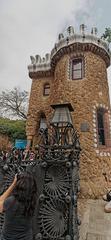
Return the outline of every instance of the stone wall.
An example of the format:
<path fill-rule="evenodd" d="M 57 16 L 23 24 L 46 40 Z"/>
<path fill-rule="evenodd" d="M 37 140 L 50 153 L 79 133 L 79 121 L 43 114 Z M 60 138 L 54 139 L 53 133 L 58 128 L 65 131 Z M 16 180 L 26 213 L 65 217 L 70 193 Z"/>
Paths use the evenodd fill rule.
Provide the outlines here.
<path fill-rule="evenodd" d="M 102 193 L 106 184 L 105 180 L 102 172 L 109 174 L 111 168 L 110 157 L 110 153 L 111 149 L 107 148 L 102 149 L 98 148 L 96 139 L 94 136 L 95 133 L 93 117 L 94 109 L 100 106 L 102 106 L 106 109 L 110 111 L 109 92 L 107 80 L 106 65 L 104 61 L 100 57 L 95 55 L 89 52 L 84 54 L 83 55 L 85 63 L 85 78 L 81 80 L 72 80 L 70 77 L 70 68 L 68 73 L 64 70 L 69 68 L 70 60 L 71 56 L 65 55 L 57 64 L 55 71 L 54 88 L 56 93 L 53 101 L 59 102 L 59 99 L 67 102 L 71 102 L 74 109 L 74 113 L 72 114 L 73 118 L 73 123 L 75 127 L 80 133 L 80 140 L 82 149 L 81 160 L 80 176 L 81 180 L 81 191 L 83 195 L 88 194 L 86 195 L 96 197 Z M 87 122 L 89 126 L 89 132 L 81 132 L 81 124 Z M 103 186 L 100 188 L 101 184 Z M 53 91 L 52 97 L 54 93 Z"/>
<path fill-rule="evenodd" d="M 8 136 L 3 134 L 0 134 L 0 151 L 4 150 L 9 151 L 12 147 L 12 143 L 10 141 Z"/>
<path fill-rule="evenodd" d="M 53 82 L 53 78 L 51 77 L 47 77 L 45 78 L 40 78 L 32 80 L 32 84 L 30 96 L 29 106 L 29 110 L 27 118 L 27 125 L 26 127 L 27 139 L 33 139 L 33 145 L 37 144 L 38 141 L 37 140 L 39 126 L 41 113 L 44 113 L 48 122 L 50 114 L 51 113 L 51 109 L 50 104 L 51 104 L 50 100 L 50 96 L 43 96 L 44 85 L 47 83 L 51 84 L 50 85 L 50 91 L 52 91 Z"/>

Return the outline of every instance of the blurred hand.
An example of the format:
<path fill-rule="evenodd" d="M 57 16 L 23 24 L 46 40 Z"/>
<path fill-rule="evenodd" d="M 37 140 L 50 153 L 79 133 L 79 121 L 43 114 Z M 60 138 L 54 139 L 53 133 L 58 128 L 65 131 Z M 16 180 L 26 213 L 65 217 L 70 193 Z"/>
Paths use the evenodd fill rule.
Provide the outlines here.
<path fill-rule="evenodd" d="M 16 173 L 13 181 L 13 184 L 16 184 L 17 182 L 17 175 Z"/>

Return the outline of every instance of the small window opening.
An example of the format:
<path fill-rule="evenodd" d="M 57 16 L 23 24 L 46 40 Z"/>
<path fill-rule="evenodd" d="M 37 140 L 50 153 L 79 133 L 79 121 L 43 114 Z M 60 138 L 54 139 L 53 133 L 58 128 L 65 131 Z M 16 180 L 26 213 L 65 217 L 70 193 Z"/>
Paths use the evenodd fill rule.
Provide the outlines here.
<path fill-rule="evenodd" d="M 50 92 L 50 85 L 48 83 L 44 85 L 44 89 L 43 94 L 44 96 L 48 96 Z"/>
<path fill-rule="evenodd" d="M 72 78 L 73 80 L 82 79 L 83 77 L 83 63 L 82 59 L 74 59 L 72 62 Z"/>
<path fill-rule="evenodd" d="M 98 141 L 99 145 L 105 145 L 105 135 L 104 120 L 104 110 L 102 109 L 98 109 L 97 112 L 97 116 L 98 130 Z"/>

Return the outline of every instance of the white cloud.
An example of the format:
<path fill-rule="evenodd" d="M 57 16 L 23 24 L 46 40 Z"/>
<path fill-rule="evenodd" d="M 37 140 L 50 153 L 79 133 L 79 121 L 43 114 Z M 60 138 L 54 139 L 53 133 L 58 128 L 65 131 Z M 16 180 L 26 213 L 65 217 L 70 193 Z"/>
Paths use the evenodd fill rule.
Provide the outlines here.
<path fill-rule="evenodd" d="M 73 25 L 76 29 L 79 28 L 79 24 L 82 23 L 89 25 L 93 24 L 93 18 L 90 14 L 93 7 L 93 4 L 97 1 L 93 0 L 31 0 L 0 0 L 0 43 L 0 89 L 11 89 L 15 86 L 19 86 L 22 88 L 27 90 L 30 89 L 31 81 L 28 76 L 27 66 L 30 62 L 30 55 L 34 55 L 39 54 L 43 56 L 46 53 L 51 51 L 57 38 L 58 33 L 60 32 L 69 25 Z"/>
<path fill-rule="evenodd" d="M 28 65 L 30 61 L 29 56 L 34 54 L 41 54 L 43 55 L 47 52 L 51 51 L 57 37 L 57 35 L 62 29 L 70 24 L 75 25 L 76 21 L 77 12 L 84 12 L 88 13 L 90 6 L 91 1 L 85 0 L 44 0 L 9 0 L 0 0 L 0 19 L 1 17 L 0 26 L 0 38 L 1 42 L 0 47 L 0 87 L 1 91 L 4 88 L 10 89 L 17 85 L 21 85 L 24 89 L 28 89 L 32 81 L 28 77 L 27 65 Z"/>

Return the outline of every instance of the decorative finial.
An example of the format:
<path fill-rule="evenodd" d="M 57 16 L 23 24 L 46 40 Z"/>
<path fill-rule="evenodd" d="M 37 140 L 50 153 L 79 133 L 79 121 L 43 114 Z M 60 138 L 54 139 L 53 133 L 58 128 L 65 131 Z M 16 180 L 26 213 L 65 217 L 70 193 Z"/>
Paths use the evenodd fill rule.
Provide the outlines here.
<path fill-rule="evenodd" d="M 54 45 L 56 52 L 57 50 L 57 43 L 55 43 L 55 47 Z"/>
<path fill-rule="evenodd" d="M 40 55 L 36 55 L 35 57 L 36 59 L 36 63 L 40 63 L 41 62 L 41 58 Z"/>
<path fill-rule="evenodd" d="M 75 35 L 74 34 L 74 30 L 73 26 L 69 26 L 67 29 L 67 32 L 69 36 Z"/>
<path fill-rule="evenodd" d="M 36 60 L 35 57 L 31 56 L 30 55 L 31 63 L 32 64 L 34 64 Z"/>
<path fill-rule="evenodd" d="M 91 30 L 91 34 L 96 35 L 97 35 L 98 31 L 99 30 L 95 27 L 94 26 Z"/>
<path fill-rule="evenodd" d="M 58 35 L 58 39 L 59 41 L 63 39 L 64 37 L 63 33 L 61 33 Z"/>
<path fill-rule="evenodd" d="M 42 60 L 42 62 L 45 62 L 45 57 L 43 57 Z"/>
<path fill-rule="evenodd" d="M 80 30 L 81 34 L 85 34 L 85 29 L 88 27 L 84 24 L 81 24 L 80 26 Z"/>
<path fill-rule="evenodd" d="M 48 52 L 45 56 L 46 62 L 50 62 L 50 54 Z"/>

